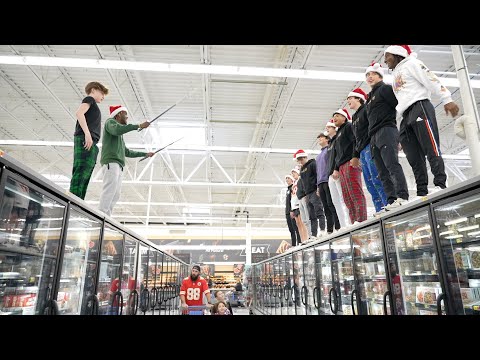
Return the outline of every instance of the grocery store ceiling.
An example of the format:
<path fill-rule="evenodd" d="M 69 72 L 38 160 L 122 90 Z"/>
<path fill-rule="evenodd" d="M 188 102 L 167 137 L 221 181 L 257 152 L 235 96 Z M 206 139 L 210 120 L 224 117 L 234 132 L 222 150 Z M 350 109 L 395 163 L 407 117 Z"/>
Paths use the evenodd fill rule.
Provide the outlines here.
<path fill-rule="evenodd" d="M 319 46 L 315 45 L 228 46 L 224 45 L 83 45 L 79 46 L 57 45 L 0 45 L 0 56 L 16 55 L 55 58 L 99 59 L 135 62 L 139 61 L 171 64 L 214 65 L 207 73 L 195 73 L 196 67 L 182 67 L 182 72 L 142 70 L 109 69 L 65 66 L 12 65 L 0 64 L 0 147 L 12 156 L 67 189 L 72 169 L 75 112 L 84 96 L 83 87 L 90 81 L 101 81 L 111 92 L 100 106 L 104 122 L 107 118 L 109 105 L 121 104 L 129 108 L 129 122 L 136 123 L 151 119 L 187 95 L 186 99 L 162 117 L 146 131 L 128 133 L 124 137 L 128 146 L 135 149 L 154 150 L 179 138 L 184 138 L 158 155 L 151 161 L 128 159 L 121 196 L 113 216 L 124 223 L 149 224 L 183 224 L 231 227 L 244 227 L 247 211 L 253 227 L 284 228 L 284 177 L 294 165 L 291 154 L 298 149 L 317 151 L 316 137 L 335 110 L 346 105 L 346 95 L 357 86 L 370 91 L 362 76 L 364 69 L 373 61 L 383 61 L 383 51 L 388 45 Z M 453 155 L 446 161 L 450 186 L 470 177 L 470 163 L 465 143 L 454 134 L 454 119 L 445 116 L 442 104 L 434 98 L 441 139 L 441 147 L 444 154 Z M 432 71 L 449 82 L 456 76 L 450 45 L 412 45 L 413 49 Z M 265 76 L 253 70 L 242 73 L 237 66 L 310 70 L 324 74 L 319 78 L 300 78 L 282 74 Z M 464 50 L 472 80 L 480 80 L 480 45 L 465 45 Z M 97 207 L 102 185 L 98 163 L 85 200 Z M 405 159 L 401 158 L 410 189 L 414 189 L 413 173 Z M 450 86 L 453 97 L 463 111 L 459 88 Z M 340 79 L 344 72 L 351 73 L 341 80 L 332 80 L 331 74 Z M 480 99 L 480 89 L 474 88 L 475 98 Z M 373 207 L 367 191 L 370 213 Z M 217 65 L 230 66 L 227 71 Z"/>

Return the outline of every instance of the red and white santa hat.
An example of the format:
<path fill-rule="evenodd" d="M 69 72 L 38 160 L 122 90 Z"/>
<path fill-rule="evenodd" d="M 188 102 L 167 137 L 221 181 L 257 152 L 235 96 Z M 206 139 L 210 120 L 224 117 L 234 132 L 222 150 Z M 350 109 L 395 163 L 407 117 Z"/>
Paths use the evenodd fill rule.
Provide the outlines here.
<path fill-rule="evenodd" d="M 110 106 L 110 117 L 113 118 L 119 113 L 119 112 L 124 111 L 128 113 L 128 111 L 126 107 L 119 105 L 115 105 L 117 106 Z"/>
<path fill-rule="evenodd" d="M 330 127 L 334 127 L 337 131 L 337 128 L 335 124 L 333 123 L 333 119 L 330 119 L 325 126 L 325 128 Z"/>
<path fill-rule="evenodd" d="M 285 180 L 288 178 L 292 180 L 292 181 L 296 181 L 295 180 L 292 175 L 288 174 L 289 175 L 285 175 Z"/>
<path fill-rule="evenodd" d="M 338 114 L 343 115 L 346 119 L 350 121 L 351 119 L 350 115 L 346 109 L 344 108 L 342 109 L 340 109 L 334 112 L 333 115 Z"/>
<path fill-rule="evenodd" d="M 347 99 L 350 97 L 356 97 L 361 99 L 365 102 L 367 101 L 368 97 L 368 95 L 360 88 L 356 88 L 348 94 Z"/>
<path fill-rule="evenodd" d="M 389 52 L 388 53 L 401 56 L 405 58 L 411 55 L 412 53 L 411 49 L 410 49 L 409 45 L 391 45 L 383 52 L 385 53 Z"/>
<path fill-rule="evenodd" d="M 299 150 L 295 153 L 293 157 L 294 157 L 294 161 L 295 160 L 301 157 L 308 157 L 308 156 L 305 152 L 305 151 L 301 149 Z"/>
<path fill-rule="evenodd" d="M 296 172 L 299 176 L 300 174 L 300 170 L 299 169 L 295 167 L 295 168 L 292 169 L 291 172 Z"/>
<path fill-rule="evenodd" d="M 366 68 L 365 75 L 366 75 L 371 72 L 375 72 L 377 73 L 383 78 L 385 69 L 378 63 L 372 62 L 370 66 Z"/>

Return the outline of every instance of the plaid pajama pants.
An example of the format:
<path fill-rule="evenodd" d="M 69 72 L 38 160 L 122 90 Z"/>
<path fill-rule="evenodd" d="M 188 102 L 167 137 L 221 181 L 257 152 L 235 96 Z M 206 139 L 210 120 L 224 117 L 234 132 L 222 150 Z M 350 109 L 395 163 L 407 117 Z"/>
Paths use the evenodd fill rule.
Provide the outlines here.
<path fill-rule="evenodd" d="M 339 169 L 342 192 L 345 204 L 349 212 L 349 216 L 352 223 L 356 222 L 364 222 L 367 218 L 367 210 L 366 199 L 362 189 L 361 172 L 361 168 L 355 168 L 350 165 L 350 161 L 348 161 L 341 165 Z"/>
<path fill-rule="evenodd" d="M 84 149 L 84 137 L 80 136 L 74 136 L 74 160 L 73 164 L 72 177 L 70 185 L 70 192 L 82 199 L 84 199 L 91 176 L 94 169 L 99 151 L 99 150 L 95 142 L 89 151 Z"/>

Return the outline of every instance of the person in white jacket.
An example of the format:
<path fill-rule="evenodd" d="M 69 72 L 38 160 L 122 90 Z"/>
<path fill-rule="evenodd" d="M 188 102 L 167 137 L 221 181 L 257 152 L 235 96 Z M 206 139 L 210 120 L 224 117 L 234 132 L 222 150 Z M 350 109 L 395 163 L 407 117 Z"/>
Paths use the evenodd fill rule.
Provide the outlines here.
<path fill-rule="evenodd" d="M 428 192 L 428 177 L 425 156 L 427 156 L 434 178 L 436 189 L 445 189 L 447 178 L 443 159 L 441 155 L 439 134 L 435 112 L 431 99 L 432 93 L 440 97 L 448 116 L 449 112 L 454 118 L 458 113 L 459 109 L 456 103 L 452 101 L 451 94 L 447 87 L 443 86 L 437 76 L 433 73 L 417 58 L 408 45 L 391 45 L 385 51 L 385 62 L 389 69 L 393 70 L 393 80 L 392 86 L 398 102 L 397 109 L 397 118 L 402 117 L 400 128 L 400 142 L 409 163 L 414 173 L 417 187 L 417 196 L 426 196 Z"/>

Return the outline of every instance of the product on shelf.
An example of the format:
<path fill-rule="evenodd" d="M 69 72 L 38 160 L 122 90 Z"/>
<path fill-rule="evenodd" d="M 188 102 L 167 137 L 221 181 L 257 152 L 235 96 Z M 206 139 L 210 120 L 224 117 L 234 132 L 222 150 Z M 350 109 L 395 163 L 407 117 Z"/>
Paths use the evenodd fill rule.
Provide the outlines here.
<path fill-rule="evenodd" d="M 453 252 L 453 253 L 455 265 L 457 269 L 465 269 L 470 268 L 470 261 L 467 250 L 457 250 Z"/>
<path fill-rule="evenodd" d="M 417 286 L 416 291 L 416 302 L 419 303 L 432 305 L 436 305 L 436 301 L 441 291 L 438 287 L 433 287 Z"/>

